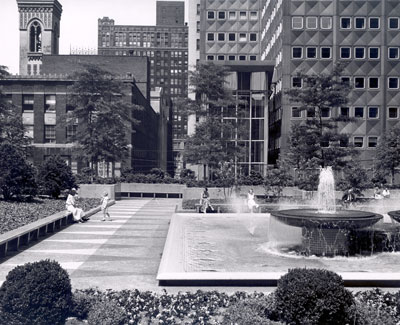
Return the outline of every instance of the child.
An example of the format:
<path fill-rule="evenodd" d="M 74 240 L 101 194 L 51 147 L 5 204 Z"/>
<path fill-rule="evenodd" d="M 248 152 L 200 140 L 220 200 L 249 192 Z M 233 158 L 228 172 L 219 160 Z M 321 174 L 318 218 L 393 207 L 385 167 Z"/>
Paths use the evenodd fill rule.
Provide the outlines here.
<path fill-rule="evenodd" d="M 252 214 L 255 206 L 256 210 L 257 208 L 258 210 L 259 206 L 255 201 L 255 195 L 253 191 L 253 189 L 250 189 L 247 196 L 247 204 L 249 209 Z"/>
<path fill-rule="evenodd" d="M 109 213 L 108 212 L 108 203 L 109 199 L 108 194 L 107 192 L 104 192 L 104 194 L 102 198 L 101 207 L 102 212 L 103 210 L 103 217 L 101 221 L 106 221 L 106 216 L 109 221 L 113 221 L 112 220 Z"/>

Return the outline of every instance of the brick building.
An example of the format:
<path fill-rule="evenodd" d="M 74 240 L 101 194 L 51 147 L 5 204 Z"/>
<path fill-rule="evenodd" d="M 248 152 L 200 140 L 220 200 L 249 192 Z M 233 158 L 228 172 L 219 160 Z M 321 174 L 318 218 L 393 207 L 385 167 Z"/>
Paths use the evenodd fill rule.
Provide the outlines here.
<path fill-rule="evenodd" d="M 184 26 L 185 22 L 184 20 L 185 16 L 185 3 L 182 1 L 157 1 L 156 6 L 156 26 Z"/>

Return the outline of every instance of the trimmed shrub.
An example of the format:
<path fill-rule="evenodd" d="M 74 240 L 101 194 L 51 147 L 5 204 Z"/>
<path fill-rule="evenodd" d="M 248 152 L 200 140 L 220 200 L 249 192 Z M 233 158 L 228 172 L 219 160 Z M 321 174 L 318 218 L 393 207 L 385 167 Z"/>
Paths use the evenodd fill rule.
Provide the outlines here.
<path fill-rule="evenodd" d="M 344 288 L 343 280 L 340 276 L 333 272 L 327 270 L 313 269 L 293 269 L 279 279 L 275 293 L 276 299 L 276 307 L 281 320 L 291 324 L 319 324 L 323 325 L 334 324 L 346 324 L 350 317 L 349 312 L 355 302 L 351 292 Z"/>
<path fill-rule="evenodd" d="M 230 306 L 224 313 L 224 317 L 222 323 L 224 325 L 236 324 L 247 325 L 255 325 L 253 324 L 266 325 L 281 324 L 283 323 L 276 322 L 268 318 L 268 314 L 269 315 L 275 311 L 268 310 L 269 304 L 266 304 L 266 300 L 262 298 L 250 298 L 248 299 L 240 300 Z"/>
<path fill-rule="evenodd" d="M 128 322 L 128 319 L 124 309 L 119 306 L 113 301 L 106 300 L 104 301 L 100 301 L 95 303 L 91 308 L 88 314 L 87 320 L 89 325 L 122 325 Z"/>
<path fill-rule="evenodd" d="M 10 317 L 15 324 L 63 324 L 68 314 L 71 303 L 72 296 L 70 279 L 67 272 L 55 261 L 43 260 L 38 262 L 30 263 L 17 267 L 10 271 L 5 281 L 0 289 L 0 310 L 4 317 Z"/>
<path fill-rule="evenodd" d="M 395 325 L 399 324 L 399 320 L 395 316 L 390 314 L 388 311 L 383 308 L 376 305 L 371 305 L 367 303 L 359 301 L 356 301 L 355 316 L 355 323 L 353 324 L 360 325 L 383 325 L 381 324 L 390 325 Z"/>
<path fill-rule="evenodd" d="M 81 320 L 87 319 L 89 312 L 93 305 L 98 301 L 97 297 L 93 295 L 87 294 L 84 292 L 77 291 L 73 293 L 71 308 L 70 312 L 70 316 L 75 317 Z"/>

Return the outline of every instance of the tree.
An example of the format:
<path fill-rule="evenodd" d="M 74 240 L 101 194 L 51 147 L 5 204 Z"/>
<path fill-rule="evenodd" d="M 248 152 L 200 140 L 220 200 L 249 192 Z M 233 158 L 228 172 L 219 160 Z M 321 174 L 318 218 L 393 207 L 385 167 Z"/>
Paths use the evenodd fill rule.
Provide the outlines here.
<path fill-rule="evenodd" d="M 62 190 L 69 189 L 76 187 L 75 179 L 70 168 L 61 157 L 57 156 L 51 156 L 39 167 L 38 176 L 38 183 L 41 193 L 49 195 L 54 198 L 58 198 Z"/>
<path fill-rule="evenodd" d="M 133 118 L 133 111 L 141 109 L 140 106 L 127 102 L 124 98 L 124 84 L 111 73 L 95 65 L 86 65 L 84 70 L 73 74 L 72 78 L 77 81 L 68 89 L 70 94 L 69 100 L 75 108 L 68 118 L 68 124 L 71 125 L 78 119 L 78 127 L 75 139 L 79 145 L 79 148 L 94 172 L 98 163 L 102 161 L 114 163 L 122 160 L 128 149 L 128 144 L 127 140 L 129 131 L 133 124 L 138 124 L 137 120 Z"/>
<path fill-rule="evenodd" d="M 35 181 L 35 172 L 33 168 L 25 159 L 22 153 L 13 145 L 6 143 L 2 143 L 0 146 L 0 189 L 3 195 L 4 199 L 9 200 L 14 198 L 21 201 L 26 195 L 29 199 L 37 194 L 37 185 Z"/>
<path fill-rule="evenodd" d="M 378 171 L 385 177 L 389 176 L 391 180 L 392 185 L 394 181 L 396 169 L 400 166 L 400 126 L 395 126 L 385 132 L 382 137 L 380 142 L 377 147 L 376 154 L 377 165 L 379 166 Z"/>
<path fill-rule="evenodd" d="M 225 67 L 209 63 L 204 64 L 198 64 L 196 70 L 191 72 L 189 76 L 190 84 L 195 95 L 195 100 L 186 99 L 179 104 L 187 114 L 195 114 L 200 119 L 196 126 L 194 134 L 188 137 L 185 146 L 184 157 L 187 162 L 195 164 L 201 164 L 208 168 L 210 178 L 218 169 L 219 162 L 229 162 L 234 156 L 235 164 L 242 154 L 243 149 L 237 142 L 241 134 L 241 127 L 236 123 L 235 119 L 227 120 L 223 120 L 223 112 L 230 111 L 230 114 L 236 115 L 236 100 L 232 92 L 226 86 L 226 78 L 230 71 Z"/>
<path fill-rule="evenodd" d="M 332 116 L 332 112 L 335 108 L 339 109 L 347 104 L 350 87 L 347 83 L 343 82 L 340 77 L 342 70 L 342 66 L 336 66 L 330 74 L 308 75 L 302 72 L 298 73 L 296 78 L 303 83 L 301 88 L 293 88 L 287 91 L 290 101 L 300 109 L 298 110 L 307 112 L 307 118 L 305 122 L 295 123 L 292 125 L 289 142 L 289 152 L 285 155 L 291 166 L 303 172 L 308 169 L 315 169 L 326 166 L 332 166 L 334 169 L 339 170 L 347 166 L 350 161 L 357 155 L 357 151 L 349 143 L 349 135 L 345 134 L 340 134 L 337 130 L 341 123 L 350 123 L 354 120 L 346 115 Z"/>
<path fill-rule="evenodd" d="M 264 179 L 264 186 L 266 194 L 269 197 L 272 193 L 272 196 L 280 197 L 284 188 L 285 187 L 291 185 L 292 180 L 292 176 L 290 174 L 290 169 L 287 165 L 287 162 L 282 159 L 278 160 L 275 168 L 269 168 Z"/>
<path fill-rule="evenodd" d="M 9 102 L 5 94 L 3 93 L 0 87 L 0 143 L 7 143 L 11 144 L 15 146 L 22 151 L 29 144 L 29 140 L 25 135 L 24 125 L 23 124 L 21 115 L 16 111 L 14 106 Z M 6 78 L 9 74 L 6 66 L 0 66 L 0 79 Z"/>

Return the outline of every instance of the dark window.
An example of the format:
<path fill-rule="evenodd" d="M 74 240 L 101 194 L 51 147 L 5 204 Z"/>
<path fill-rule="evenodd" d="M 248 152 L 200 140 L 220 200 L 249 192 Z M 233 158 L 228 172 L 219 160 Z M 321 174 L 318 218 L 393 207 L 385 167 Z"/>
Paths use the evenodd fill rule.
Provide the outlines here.
<path fill-rule="evenodd" d="M 350 113 L 349 115 L 349 107 L 341 107 L 340 110 L 340 115 L 344 117 L 349 117 Z"/>
<path fill-rule="evenodd" d="M 302 81 L 300 77 L 293 77 L 292 80 L 292 87 L 299 88 L 303 87 L 302 86 Z"/>
<path fill-rule="evenodd" d="M 355 18 L 355 28 L 360 29 L 364 29 L 365 27 L 365 18 L 359 17 L 357 18 Z"/>
<path fill-rule="evenodd" d="M 364 78 L 362 77 L 356 77 L 355 80 L 355 88 L 364 88 L 365 86 L 364 82 L 365 82 Z"/>
<path fill-rule="evenodd" d="M 41 52 L 42 48 L 41 49 L 42 43 L 42 34 L 41 25 L 36 21 L 34 21 L 30 27 L 30 32 L 29 36 L 30 40 L 30 46 L 29 50 L 32 52 Z"/>
<path fill-rule="evenodd" d="M 343 16 L 341 19 L 341 28 L 346 29 L 352 28 L 351 27 L 351 19 L 347 17 L 344 18 Z"/>
<path fill-rule="evenodd" d="M 370 77 L 369 80 L 369 88 L 375 89 L 379 88 L 379 78 L 375 77 Z"/>
<path fill-rule="evenodd" d="M 399 18 L 395 17 L 391 18 L 389 18 L 389 29 L 399 29 Z"/>
<path fill-rule="evenodd" d="M 232 55 L 230 55 L 228 59 L 230 60 L 228 61 L 235 61 L 236 59 L 236 57 Z"/>
<path fill-rule="evenodd" d="M 389 77 L 389 85 L 388 85 L 390 89 L 395 89 L 399 88 L 399 82 L 398 78 L 394 77 Z"/>
<path fill-rule="evenodd" d="M 223 55 L 218 55 L 218 57 L 217 57 L 219 61 L 221 61 L 225 60 L 225 56 Z"/>
<path fill-rule="evenodd" d="M 250 33 L 250 41 L 257 41 L 257 34 L 255 33 Z"/>
<path fill-rule="evenodd" d="M 34 96 L 32 95 L 23 95 L 23 99 L 22 108 L 23 112 L 25 112 L 29 111 L 33 112 L 34 108 Z"/>
<path fill-rule="evenodd" d="M 214 41 L 214 34 L 212 33 L 208 33 L 207 36 L 207 40 L 210 41 Z"/>
<path fill-rule="evenodd" d="M 225 41 L 225 34 L 223 33 L 218 33 L 218 41 Z"/>
<path fill-rule="evenodd" d="M 244 55 L 240 55 L 239 58 L 239 60 L 244 61 L 246 60 L 246 56 Z"/>
<path fill-rule="evenodd" d="M 218 11 L 218 19 L 225 19 L 225 12 L 224 11 L 220 11 L 219 13 Z"/>
<path fill-rule="evenodd" d="M 308 108 L 307 111 L 307 118 L 314 118 L 315 116 L 315 109 L 313 108 Z"/>
<path fill-rule="evenodd" d="M 343 138 L 339 140 L 339 146 L 342 147 L 348 147 L 349 142 L 348 138 Z"/>
<path fill-rule="evenodd" d="M 341 58 L 345 58 L 346 59 L 351 57 L 351 49 L 349 47 L 345 47 L 340 49 L 341 51 Z"/>
<path fill-rule="evenodd" d="M 389 114 L 389 118 L 394 118 L 392 119 L 398 118 L 398 107 L 390 107 L 388 108 Z"/>
<path fill-rule="evenodd" d="M 302 48 L 300 47 L 293 47 L 292 50 L 292 57 L 295 58 L 302 58 Z"/>
<path fill-rule="evenodd" d="M 379 59 L 379 48 L 375 47 L 371 47 L 370 49 L 369 47 L 369 58 L 374 59 Z"/>
<path fill-rule="evenodd" d="M 75 140 L 75 138 L 77 130 L 77 125 L 68 125 L 66 128 L 66 136 L 67 142 L 71 142 Z"/>
<path fill-rule="evenodd" d="M 314 47 L 308 47 L 307 50 L 307 58 L 316 58 L 317 56 L 317 49 Z"/>
<path fill-rule="evenodd" d="M 374 137 L 376 136 L 372 137 L 368 137 L 368 147 L 371 148 L 376 148 L 377 146 L 378 141 L 378 137 Z"/>
<path fill-rule="evenodd" d="M 364 147 L 363 146 L 363 137 L 354 137 L 354 146 L 360 148 Z"/>
<path fill-rule="evenodd" d="M 215 19 L 215 13 L 212 11 L 208 11 L 208 17 L 207 15 L 208 19 Z"/>
<path fill-rule="evenodd" d="M 55 125 L 45 125 L 45 143 L 55 143 L 56 138 Z"/>
<path fill-rule="evenodd" d="M 380 24 L 379 18 L 369 18 L 369 28 L 374 29 L 378 29 Z"/>
<path fill-rule="evenodd" d="M 327 59 L 331 58 L 331 48 L 323 47 L 321 49 L 321 58 Z"/>
<path fill-rule="evenodd" d="M 355 58 L 359 58 L 360 59 L 365 58 L 365 50 L 366 49 L 357 47 L 356 49 L 355 47 Z"/>
<path fill-rule="evenodd" d="M 330 116 L 330 109 L 328 108 L 322 108 L 321 113 L 321 117 L 325 118 L 329 118 Z"/>
<path fill-rule="evenodd" d="M 368 118 L 378 118 L 379 111 L 378 107 L 369 107 L 368 110 Z"/>
<path fill-rule="evenodd" d="M 297 107 L 292 107 L 292 118 L 300 118 L 301 116 L 301 110 Z"/>
<path fill-rule="evenodd" d="M 344 85 L 349 86 L 350 86 L 350 77 L 341 77 L 341 80 Z"/>
<path fill-rule="evenodd" d="M 207 58 L 207 60 L 211 61 L 214 60 L 214 56 L 212 55 L 208 55 Z"/>
<path fill-rule="evenodd" d="M 396 48 L 393 47 L 389 48 L 389 58 L 392 59 L 398 59 L 399 57 L 399 48 Z"/>
<path fill-rule="evenodd" d="M 234 33 L 229 33 L 228 36 L 229 41 L 236 41 L 236 34 Z"/>
<path fill-rule="evenodd" d="M 357 118 L 364 118 L 364 107 L 355 107 L 354 110 L 354 116 Z"/>
<path fill-rule="evenodd" d="M 250 57 L 250 61 L 256 61 L 257 60 L 257 56 L 251 55 Z"/>

